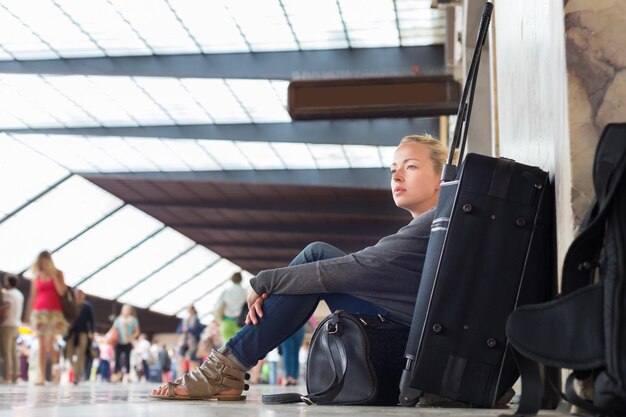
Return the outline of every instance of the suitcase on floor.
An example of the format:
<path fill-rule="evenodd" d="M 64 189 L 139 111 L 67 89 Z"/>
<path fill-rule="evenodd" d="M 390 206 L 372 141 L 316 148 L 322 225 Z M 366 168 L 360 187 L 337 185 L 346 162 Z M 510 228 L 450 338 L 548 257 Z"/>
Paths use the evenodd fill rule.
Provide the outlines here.
<path fill-rule="evenodd" d="M 484 7 L 477 45 L 461 100 L 455 133 L 447 163 L 443 171 L 441 192 L 432 227 L 405 356 L 407 361 L 400 384 L 400 404 L 413 407 L 424 393 L 435 394 L 478 407 L 492 407 L 512 386 L 519 375 L 505 333 L 506 318 L 517 305 L 547 300 L 554 294 L 555 276 L 553 226 L 553 200 L 548 174 L 537 167 L 527 166 L 505 158 L 495 158 L 469 153 L 458 170 L 452 163 L 454 150 L 460 146 L 462 160 L 480 55 L 493 6 L 489 2 Z"/>

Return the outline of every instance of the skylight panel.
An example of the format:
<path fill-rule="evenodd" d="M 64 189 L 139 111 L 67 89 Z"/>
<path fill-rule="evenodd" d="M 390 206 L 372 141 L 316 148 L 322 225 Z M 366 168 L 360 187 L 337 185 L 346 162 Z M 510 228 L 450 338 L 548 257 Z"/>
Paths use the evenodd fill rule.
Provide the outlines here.
<path fill-rule="evenodd" d="M 97 88 L 108 96 L 127 113 L 131 115 L 139 124 L 143 125 L 166 124 L 170 124 L 174 121 L 134 82 L 132 77 L 96 76 L 90 76 L 89 79 Z"/>
<path fill-rule="evenodd" d="M 253 122 L 290 122 L 291 119 L 279 97 L 276 93 L 275 88 L 287 88 L 287 86 L 278 83 L 273 86 L 269 81 L 263 80 L 237 80 L 231 79 L 226 81 L 233 92 L 244 106 L 251 118 Z"/>
<path fill-rule="evenodd" d="M 274 142 L 270 144 L 275 151 L 276 151 L 279 157 L 287 169 L 313 169 L 317 168 L 315 160 L 307 145 L 303 143 L 286 143 Z"/>
<path fill-rule="evenodd" d="M 12 54 L 17 59 L 35 59 L 58 58 L 58 54 L 56 53 L 38 37 L 27 27 L 3 7 L 0 7 L 0 43 L 4 49 Z M 8 8 L 8 4 L 2 4 Z"/>
<path fill-rule="evenodd" d="M 0 210 L 6 214 L 12 212 L 25 203 L 66 176 L 69 172 L 38 153 L 33 151 L 5 134 L 0 134 L 0 178 L 4 179 L 0 184 Z M 20 182 L 7 180 L 11 178 L 20 178 Z"/>
<path fill-rule="evenodd" d="M 382 146 L 378 148 L 381 158 L 382 166 L 386 168 L 390 167 L 393 162 L 393 159 L 395 151 L 395 147 L 389 146 Z"/>
<path fill-rule="evenodd" d="M 105 0 L 91 0 L 87 2 L 80 0 L 64 0 L 62 6 L 65 12 L 73 18 L 80 26 L 109 56 L 122 55 L 133 55 L 140 54 L 147 55 L 152 53 L 151 49 L 143 42 L 128 23 L 116 11 L 112 4 Z"/>
<path fill-rule="evenodd" d="M 252 167 L 249 161 L 242 153 L 233 141 L 213 140 L 199 140 L 198 143 L 205 149 L 222 168 L 231 170 L 240 169 L 251 169 Z"/>
<path fill-rule="evenodd" d="M 166 228 L 94 275 L 78 287 L 87 293 L 97 295 L 101 297 L 112 299 L 174 259 L 194 245 L 193 241 L 170 228 Z"/>
<path fill-rule="evenodd" d="M 30 113 L 35 112 L 38 107 L 45 112 L 52 116 L 57 120 L 56 125 L 60 121 L 67 125 L 92 125 L 96 122 L 92 117 L 83 110 L 78 107 L 46 82 L 43 77 L 37 76 L 17 74 L 5 74 L 0 77 L 1 81 L 10 86 L 13 90 L 17 92 L 29 102 L 34 104 L 30 104 Z"/>
<path fill-rule="evenodd" d="M 215 123 L 249 123 L 251 120 L 224 81 L 220 79 L 181 79 L 181 83 L 183 83 L 202 107 L 206 110 Z"/>
<path fill-rule="evenodd" d="M 108 126 L 122 125 L 127 126 L 136 124 L 132 117 L 117 103 L 107 94 L 106 94 L 86 76 L 47 76 L 46 81 L 66 96 L 71 97 L 72 101 L 91 115 L 101 124 Z"/>
<path fill-rule="evenodd" d="M 399 46 L 399 36 L 396 23 L 396 17 L 392 1 L 370 0 L 340 0 L 341 12 L 347 29 L 350 42 L 353 47 L 366 47 Z"/>
<path fill-rule="evenodd" d="M 75 172 L 91 172 L 98 171 L 98 168 L 83 156 L 83 152 L 80 148 L 84 141 L 84 138 L 77 136 L 54 136 L 31 134 L 32 135 L 14 136 L 29 147 L 63 166 L 70 171 Z"/>
<path fill-rule="evenodd" d="M 176 314 L 182 312 L 195 300 L 226 282 L 230 282 L 230 278 L 233 273 L 238 271 L 240 267 L 225 259 L 220 259 L 207 270 L 202 273 L 188 282 L 177 288 L 152 306 L 149 309 L 166 314 Z"/>
<path fill-rule="evenodd" d="M 128 143 L 147 159 L 163 171 L 189 171 L 190 169 L 186 162 L 172 153 L 171 149 L 163 143 L 160 139 L 148 138 L 126 138 L 126 142 Z"/>
<path fill-rule="evenodd" d="M 113 158 L 130 171 L 135 172 L 143 172 L 158 171 L 159 169 L 157 165 L 142 155 L 136 148 L 131 145 L 132 141 L 127 141 L 119 137 L 99 137 L 93 139 L 92 143 Z"/>
<path fill-rule="evenodd" d="M 11 115 L 23 121 L 29 127 L 36 127 L 56 125 L 62 124 L 59 120 L 45 111 L 35 103 L 30 101 L 16 91 L 12 85 L 6 83 L 5 75 L 0 75 L 0 96 L 3 100 L 0 100 L 0 112 Z M 13 79 L 9 77 L 9 83 Z M 1 126 L 7 128 L 10 126 Z"/>
<path fill-rule="evenodd" d="M 343 145 L 344 152 L 348 159 L 349 165 L 352 168 L 363 168 L 380 167 L 381 165 L 380 155 L 377 146 L 357 145 Z"/>
<path fill-rule="evenodd" d="M 184 24 L 187 29 L 200 46 L 203 52 L 207 53 L 228 52 L 249 52 L 248 46 L 232 16 L 225 6 L 224 1 L 213 1 L 199 2 L 195 0 L 170 0 L 170 4 Z"/>
<path fill-rule="evenodd" d="M 74 176 L 20 211 L 0 225 L 0 265 L 9 272 L 18 273 L 27 268 L 41 250 L 48 249 L 52 250 L 94 223 L 115 208 L 123 204 L 120 200 L 80 177 Z M 59 269 L 63 269 L 63 265 L 59 265 Z"/>
<path fill-rule="evenodd" d="M 200 171 L 221 170 L 221 168 L 218 164 L 195 140 L 189 139 L 163 139 L 162 142 L 179 158 L 193 171 Z"/>
<path fill-rule="evenodd" d="M 198 53 L 200 50 L 181 24 L 173 12 L 168 6 L 168 2 L 160 0 L 144 0 L 140 2 L 123 0 L 111 0 L 117 9 L 130 23 L 156 54 L 183 53 Z"/>
<path fill-rule="evenodd" d="M 72 286 L 110 261 L 164 226 L 160 222 L 131 206 L 125 206 L 82 235 L 54 254 L 55 262 L 63 266 L 65 280 L 68 285 Z"/>
<path fill-rule="evenodd" d="M 282 0 L 291 25 L 298 41 L 302 49 L 331 49 L 346 48 L 349 46 L 338 9 L 336 0 L 320 0 L 313 2 L 305 2 L 298 0 Z"/>
<path fill-rule="evenodd" d="M 285 166 L 280 159 L 277 154 L 268 142 L 237 142 L 237 146 L 239 149 L 247 158 L 252 164 L 254 169 L 284 169 Z"/>
<path fill-rule="evenodd" d="M 198 245 L 158 272 L 117 299 L 121 302 L 128 303 L 140 307 L 147 307 L 162 294 L 170 292 L 177 287 L 184 281 L 205 268 L 219 258 L 219 256 L 202 246 Z"/>
<path fill-rule="evenodd" d="M 341 145 L 332 145 L 308 144 L 309 148 L 315 159 L 316 165 L 320 168 L 345 168 L 349 166 L 348 161 Z"/>
<path fill-rule="evenodd" d="M 86 56 L 92 56 L 101 55 L 101 51 L 69 18 L 52 2 L 39 1 L 34 8 L 33 3 L 16 0 L 4 0 L 3 5 L 9 9 L 18 18 L 43 40 L 47 43 L 58 53 L 63 57 Z"/>
<path fill-rule="evenodd" d="M 252 51 L 263 51 L 296 50 L 298 47 L 278 0 L 257 0 L 253 2 L 242 0 L 231 0 L 227 4 L 229 10 L 250 44 Z"/>
<path fill-rule="evenodd" d="M 135 82 L 149 94 L 152 99 L 165 109 L 175 122 L 180 124 L 193 123 L 199 124 L 204 123 L 211 123 L 211 119 L 207 112 L 203 109 L 191 94 L 185 89 L 183 84 L 177 79 L 169 78 L 136 77 Z"/>

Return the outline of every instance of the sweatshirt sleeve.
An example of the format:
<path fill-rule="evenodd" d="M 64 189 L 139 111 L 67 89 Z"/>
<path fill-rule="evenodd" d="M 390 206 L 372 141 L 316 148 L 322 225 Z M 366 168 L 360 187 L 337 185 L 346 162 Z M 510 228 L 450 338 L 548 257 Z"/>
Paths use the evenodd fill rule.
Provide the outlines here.
<path fill-rule="evenodd" d="M 420 274 L 434 212 L 433 210 L 419 217 L 393 235 L 384 238 L 375 245 L 358 252 L 337 258 L 322 260 L 315 262 L 270 270 L 261 271 L 258 275 L 250 280 L 251 287 L 258 294 L 303 294 L 339 292 L 360 295 L 382 294 L 387 292 L 402 291 L 405 284 L 395 279 L 391 283 L 389 277 L 407 277 L 411 280 L 415 280 L 415 272 Z"/>
<path fill-rule="evenodd" d="M 353 255 L 347 255 L 342 257 L 282 268 L 262 271 L 255 277 L 250 280 L 250 285 L 257 294 L 267 293 L 272 294 L 304 294 L 338 292 L 350 283 L 355 284 L 366 271 L 358 264 Z"/>

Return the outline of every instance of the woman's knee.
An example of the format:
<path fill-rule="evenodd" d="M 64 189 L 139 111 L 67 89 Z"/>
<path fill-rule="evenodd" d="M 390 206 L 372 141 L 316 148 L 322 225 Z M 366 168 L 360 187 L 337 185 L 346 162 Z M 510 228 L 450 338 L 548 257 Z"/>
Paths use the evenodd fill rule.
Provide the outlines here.
<path fill-rule="evenodd" d="M 309 244 L 304 248 L 303 253 L 308 262 L 313 262 L 324 259 L 328 259 L 344 255 L 339 249 L 327 243 L 319 241 L 317 241 Z"/>

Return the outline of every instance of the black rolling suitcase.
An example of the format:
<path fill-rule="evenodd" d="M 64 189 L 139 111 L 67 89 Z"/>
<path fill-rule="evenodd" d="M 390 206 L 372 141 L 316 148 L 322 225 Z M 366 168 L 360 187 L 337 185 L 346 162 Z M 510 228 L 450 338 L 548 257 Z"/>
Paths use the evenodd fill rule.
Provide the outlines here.
<path fill-rule="evenodd" d="M 553 239 L 553 201 L 548 174 L 538 168 L 517 163 L 509 159 L 468 154 L 458 170 L 452 163 L 454 150 L 460 146 L 462 158 L 467 138 L 467 129 L 479 61 L 493 5 L 485 3 L 476 47 L 461 100 L 454 137 L 447 164 L 444 169 L 440 196 L 433 223 L 405 356 L 407 360 L 400 384 L 400 404 L 407 406 L 415 405 L 423 393 L 436 394 L 477 407 L 492 407 L 518 378 L 518 372 L 505 333 L 505 324 L 508 316 L 517 305 L 548 300 L 554 292 L 555 273 Z"/>

